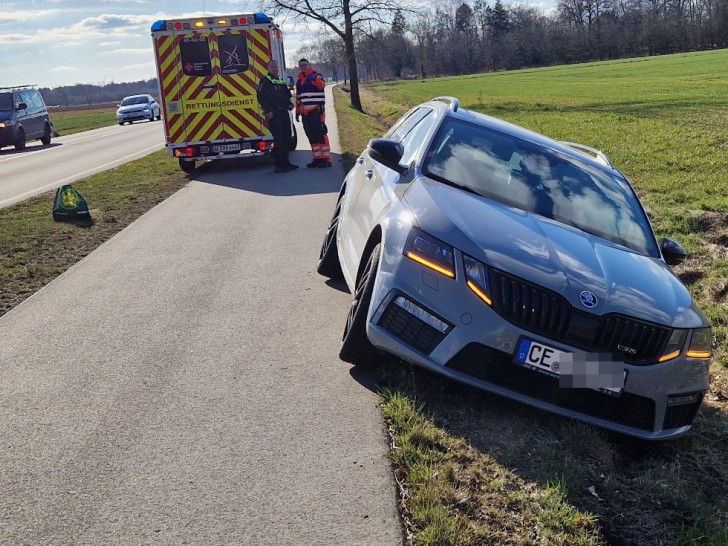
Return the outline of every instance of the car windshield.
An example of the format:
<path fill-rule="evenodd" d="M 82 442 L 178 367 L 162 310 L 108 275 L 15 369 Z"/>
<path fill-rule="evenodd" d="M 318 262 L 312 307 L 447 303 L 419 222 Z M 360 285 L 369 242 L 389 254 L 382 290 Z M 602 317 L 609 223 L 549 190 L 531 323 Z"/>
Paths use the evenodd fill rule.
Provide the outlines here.
<path fill-rule="evenodd" d="M 659 256 L 654 238 L 646 216 L 629 184 L 620 178 L 564 155 L 560 155 L 529 142 L 473 124 L 449 118 L 439 130 L 426 156 L 422 171 L 431 178 L 464 188 L 475 193 L 531 213 L 550 218 L 647 255 Z"/>
<path fill-rule="evenodd" d="M 147 104 L 149 101 L 147 97 L 141 96 L 136 97 L 127 97 L 123 99 L 120 105 L 122 106 L 126 106 L 140 104 Z"/>
<path fill-rule="evenodd" d="M 12 93 L 0 93 L 0 110 L 13 110 L 13 98 Z"/>

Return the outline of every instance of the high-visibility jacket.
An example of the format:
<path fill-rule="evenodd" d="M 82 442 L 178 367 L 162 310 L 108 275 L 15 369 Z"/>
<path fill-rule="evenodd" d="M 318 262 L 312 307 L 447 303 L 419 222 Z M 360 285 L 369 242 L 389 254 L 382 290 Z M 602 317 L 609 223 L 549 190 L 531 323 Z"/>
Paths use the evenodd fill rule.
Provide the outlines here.
<path fill-rule="evenodd" d="M 304 115 L 314 110 L 324 106 L 325 102 L 325 92 L 324 94 L 325 82 L 323 76 L 310 66 L 307 71 L 298 74 L 298 80 L 296 85 L 297 107 L 297 112 Z"/>

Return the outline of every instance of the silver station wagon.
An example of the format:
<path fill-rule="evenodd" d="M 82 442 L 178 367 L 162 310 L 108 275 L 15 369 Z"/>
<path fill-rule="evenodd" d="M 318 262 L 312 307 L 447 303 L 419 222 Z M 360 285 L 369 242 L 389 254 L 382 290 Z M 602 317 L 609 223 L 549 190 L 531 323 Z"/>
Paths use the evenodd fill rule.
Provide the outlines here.
<path fill-rule="evenodd" d="M 712 342 L 710 325 L 670 267 L 683 261 L 687 254 L 677 242 L 666 238 L 658 242 L 644 210 L 631 185 L 603 153 L 586 146 L 557 141 L 494 118 L 463 109 L 454 97 L 438 97 L 407 112 L 382 139 L 373 139 L 346 177 L 316 265 L 320 275 L 344 279 L 354 297 L 345 328 L 339 357 L 358 366 L 375 364 L 384 352 L 465 383 L 552 412 L 643 439 L 673 439 L 689 431 L 707 388 Z"/>

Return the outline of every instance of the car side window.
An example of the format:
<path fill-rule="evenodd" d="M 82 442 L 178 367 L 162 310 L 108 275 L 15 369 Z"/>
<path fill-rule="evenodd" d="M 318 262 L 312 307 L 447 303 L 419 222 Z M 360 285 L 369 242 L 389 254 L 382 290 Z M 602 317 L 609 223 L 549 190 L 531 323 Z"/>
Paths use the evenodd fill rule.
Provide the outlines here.
<path fill-rule="evenodd" d="M 399 162 L 403 165 L 408 165 L 412 160 L 423 141 L 427 133 L 431 128 L 435 118 L 432 110 L 426 109 L 426 111 L 423 116 L 419 116 L 418 122 L 404 137 L 401 141 L 404 151 L 402 158 Z"/>
<path fill-rule="evenodd" d="M 411 130 L 414 126 L 428 114 L 432 111 L 428 108 L 421 107 L 412 111 L 410 115 L 404 118 L 391 129 L 385 136 L 388 139 L 400 142 Z"/>

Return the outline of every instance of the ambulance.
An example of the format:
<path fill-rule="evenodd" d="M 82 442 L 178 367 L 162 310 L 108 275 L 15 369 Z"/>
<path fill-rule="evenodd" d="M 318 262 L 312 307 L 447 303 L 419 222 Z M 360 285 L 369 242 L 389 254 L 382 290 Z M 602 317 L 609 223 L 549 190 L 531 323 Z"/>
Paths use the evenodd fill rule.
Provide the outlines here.
<path fill-rule="evenodd" d="M 198 161 L 206 161 L 267 155 L 273 147 L 273 138 L 266 124 L 256 96 L 258 84 L 267 73 L 267 64 L 276 59 L 284 74 L 285 65 L 283 41 L 280 28 L 264 13 L 170 19 L 155 22 L 151 29 L 165 129 L 166 147 L 170 156 L 178 158 L 180 167 L 185 172 L 193 172 Z M 296 136 L 295 126 L 291 118 L 291 129 L 295 148 Z"/>

